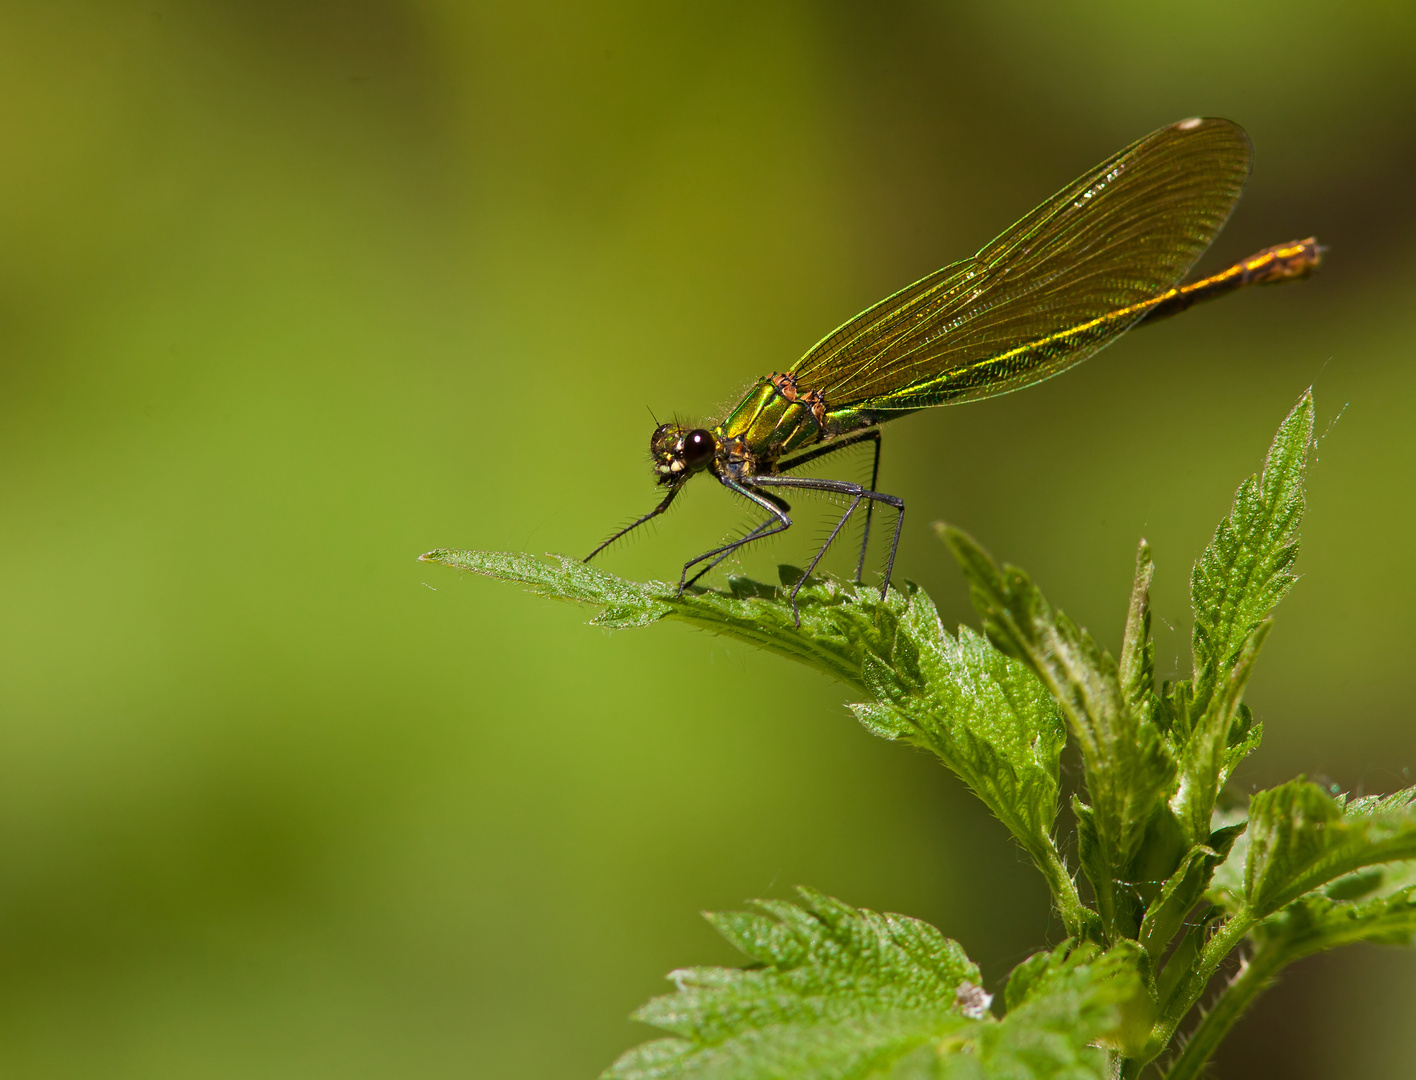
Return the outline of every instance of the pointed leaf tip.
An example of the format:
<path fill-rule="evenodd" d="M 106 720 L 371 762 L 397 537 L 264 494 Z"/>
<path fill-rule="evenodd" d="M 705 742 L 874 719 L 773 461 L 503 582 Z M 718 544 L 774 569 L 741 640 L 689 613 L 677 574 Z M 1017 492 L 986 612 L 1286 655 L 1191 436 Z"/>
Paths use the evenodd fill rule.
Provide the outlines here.
<path fill-rule="evenodd" d="M 1186 696 L 1170 709 L 1166 725 L 1183 766 L 1179 791 L 1170 805 L 1186 826 L 1189 841 L 1200 844 L 1209 831 L 1211 813 L 1219 791 L 1240 759 L 1257 746 L 1257 730 L 1241 701 L 1258 650 L 1268 632 L 1270 613 L 1297 579 L 1292 570 L 1299 551 L 1299 529 L 1305 505 L 1305 472 L 1312 444 L 1315 413 L 1312 388 L 1307 389 L 1282 421 L 1265 455 L 1262 469 L 1239 484 L 1229 511 L 1196 562 L 1191 575 L 1193 677 Z"/>
<path fill-rule="evenodd" d="M 867 652 L 888 663 L 901 621 L 924 607 L 912 588 L 890 591 L 882 603 L 877 590 L 845 585 L 829 578 L 809 579 L 797 594 L 795 612 L 786 588 L 730 577 L 727 592 L 706 588 L 679 590 L 674 583 L 625 580 L 572 556 L 551 554 L 543 558 L 528 553 L 435 549 L 422 555 L 419 560 L 525 586 L 534 594 L 602 607 L 593 625 L 615 629 L 639 627 L 670 617 L 739 639 L 811 665 L 852 685 L 861 686 L 861 669 Z"/>

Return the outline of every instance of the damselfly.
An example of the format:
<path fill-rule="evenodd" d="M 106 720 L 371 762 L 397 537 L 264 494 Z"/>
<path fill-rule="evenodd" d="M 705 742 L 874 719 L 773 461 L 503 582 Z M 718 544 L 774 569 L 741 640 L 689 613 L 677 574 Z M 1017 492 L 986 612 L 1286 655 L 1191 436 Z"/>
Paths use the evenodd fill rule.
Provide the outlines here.
<path fill-rule="evenodd" d="M 783 532 L 793 524 L 786 496 L 794 491 L 822 491 L 845 497 L 845 511 L 790 593 L 794 612 L 797 592 L 862 503 L 866 517 L 855 579 L 861 581 L 874 505 L 879 502 L 897 511 L 881 595 L 889 585 L 904 520 L 903 500 L 877 490 L 881 424 L 919 409 L 986 398 L 1040 382 L 1084 360 L 1130 328 L 1248 285 L 1275 283 L 1305 276 L 1318 265 L 1322 250 L 1313 238 L 1273 246 L 1199 281 L 1178 284 L 1218 233 L 1237 201 L 1250 167 L 1251 145 L 1242 128 L 1224 119 L 1191 118 L 1160 129 L 1115 154 L 1040 205 L 971 258 L 946 266 L 883 300 L 825 336 L 792 369 L 760 378 L 726 419 L 710 428 L 668 423 L 657 426 L 649 443 L 657 482 L 667 490 L 657 506 L 598 546 L 586 562 L 620 537 L 665 512 L 690 478 L 704 472 L 763 511 L 767 517 L 743 535 L 691 559 L 680 574 L 680 591 L 746 544 Z M 871 485 L 790 474 L 821 457 L 860 443 L 874 444 Z"/>

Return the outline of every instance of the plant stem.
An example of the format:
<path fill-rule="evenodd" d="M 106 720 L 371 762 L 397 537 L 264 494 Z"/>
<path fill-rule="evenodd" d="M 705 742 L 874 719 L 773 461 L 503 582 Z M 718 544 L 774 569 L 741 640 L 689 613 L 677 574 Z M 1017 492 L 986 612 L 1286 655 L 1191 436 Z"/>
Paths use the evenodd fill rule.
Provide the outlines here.
<path fill-rule="evenodd" d="M 1269 983 L 1287 959 L 1286 950 L 1276 947 L 1258 949 L 1221 994 L 1211 1010 L 1203 1016 L 1189 1040 L 1166 1074 L 1166 1080 L 1194 1080 L 1218 1045 L 1254 999 Z"/>
<path fill-rule="evenodd" d="M 1246 911 L 1238 911 L 1218 928 L 1203 949 L 1194 970 L 1171 994 L 1168 1000 L 1161 1003 L 1163 1012 L 1153 1027 L 1145 1054 L 1137 1059 L 1140 1065 L 1146 1064 L 1164 1051 L 1182 1020 L 1199 999 L 1209 982 L 1225 959 L 1242 941 L 1257 921 Z"/>
<path fill-rule="evenodd" d="M 1068 935 L 1080 941 L 1095 937 L 1095 914 L 1082 903 L 1075 884 L 1056 845 L 1049 839 L 1045 846 L 1033 852 L 1034 859 L 1049 884 L 1057 911 L 1063 922 Z"/>

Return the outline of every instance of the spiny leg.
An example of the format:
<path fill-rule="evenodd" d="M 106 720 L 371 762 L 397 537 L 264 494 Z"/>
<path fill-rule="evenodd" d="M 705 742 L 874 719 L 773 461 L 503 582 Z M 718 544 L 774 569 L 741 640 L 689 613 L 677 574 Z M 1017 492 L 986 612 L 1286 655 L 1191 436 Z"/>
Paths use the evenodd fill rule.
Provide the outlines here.
<path fill-rule="evenodd" d="M 770 518 L 755 527 L 735 542 L 736 547 L 731 547 L 719 554 L 685 583 L 685 587 L 691 586 L 732 554 L 737 548 L 761 537 L 769 527 L 776 523 L 775 518 Z M 768 493 L 760 493 L 767 499 L 777 505 L 780 510 L 789 514 L 791 509 L 790 504 L 776 496 Z"/>
<path fill-rule="evenodd" d="M 871 526 L 875 500 L 868 500 L 864 525 L 862 541 L 854 582 L 862 584 L 863 574 Z M 878 430 L 874 430 L 874 456 L 870 486 L 871 490 L 875 490 L 877 486 L 882 444 Z M 886 583 L 888 586 L 889 570 L 886 571 Z M 903 516 L 903 505 L 899 511 Z"/>
<path fill-rule="evenodd" d="M 598 554 L 613 543 L 633 530 L 651 520 L 666 511 L 683 485 L 680 481 L 673 486 L 663 500 L 652 510 L 645 514 L 629 525 L 618 531 L 594 549 L 583 561 L 587 564 Z"/>
<path fill-rule="evenodd" d="M 805 582 L 813 573 L 816 567 L 824 556 L 864 497 L 864 494 L 857 494 L 794 586 L 790 594 L 790 601 L 797 626 L 800 627 L 800 618 L 796 603 L 796 597 Z M 868 505 L 874 500 L 867 500 Z"/>
<path fill-rule="evenodd" d="M 772 518 L 743 537 L 713 549 L 694 558 L 684 565 L 678 589 L 680 593 L 691 583 L 688 579 L 688 571 L 697 564 L 711 559 L 716 560 L 693 577 L 693 582 L 723 558 L 750 542 L 783 532 L 791 526 L 792 520 L 776 502 L 781 502 L 766 493 L 755 491 L 743 484 L 724 476 L 714 474 L 721 484 L 752 502 L 770 514 Z"/>
<path fill-rule="evenodd" d="M 897 510 L 897 519 L 881 592 L 881 600 L 886 597 L 902 531 L 904 512 L 904 501 L 898 497 L 866 489 L 861 485 L 847 482 L 813 478 L 778 476 L 759 476 L 752 479 L 753 484 L 766 487 L 780 487 L 827 491 L 851 496 L 857 501 L 864 499 L 886 503 Z M 845 520 L 856 507 L 854 501 L 812 564 L 821 558 L 834 539 Z"/>
<path fill-rule="evenodd" d="M 869 487 L 873 492 L 877 485 L 882 443 L 879 428 L 872 428 L 804 453 L 779 464 L 778 471 L 787 472 L 812 461 L 865 441 L 871 441 L 875 444 L 871 479 Z M 868 500 L 861 547 L 854 580 L 858 585 L 862 582 L 873 513 L 874 499 Z"/>

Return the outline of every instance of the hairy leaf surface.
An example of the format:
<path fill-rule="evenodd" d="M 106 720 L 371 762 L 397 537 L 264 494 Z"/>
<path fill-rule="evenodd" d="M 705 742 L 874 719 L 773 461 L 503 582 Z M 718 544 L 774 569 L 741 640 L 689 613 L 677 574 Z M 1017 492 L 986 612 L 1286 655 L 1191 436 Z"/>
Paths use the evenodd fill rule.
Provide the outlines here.
<path fill-rule="evenodd" d="M 710 916 L 716 927 L 754 963 L 749 969 L 697 968 L 672 973 L 677 991 L 648 1003 L 635 1017 L 670 1034 L 628 1052 L 604 1074 L 605 1080 L 871 1080 L 927 1078 L 938 1080 L 1104 1080 L 1107 1056 L 1093 1044 L 1117 1030 L 1123 1006 L 1138 990 L 1134 954 L 1126 949 L 1102 956 L 1091 945 L 1050 955 L 1001 1022 L 990 1014 L 977 971 L 956 944 L 919 920 L 856 909 L 809 890 L 800 890 L 801 903 L 758 901 L 754 911 Z"/>
<path fill-rule="evenodd" d="M 940 535 L 953 552 L 970 583 L 973 602 L 990 640 L 1001 650 L 1029 665 L 1057 699 L 1081 748 L 1090 807 L 1079 809 L 1083 865 L 1097 894 L 1102 916 L 1109 929 L 1134 932 L 1126 917 L 1126 902 L 1116 895 L 1116 884 L 1125 880 L 1153 812 L 1169 790 L 1175 767 L 1160 731 L 1131 708 L 1121 685 L 1117 663 L 1063 613 L 1053 609 L 1023 570 L 1010 566 L 1001 568 L 967 533 L 940 525 Z"/>
<path fill-rule="evenodd" d="M 1017 661 L 1001 654 L 976 632 L 962 627 L 957 637 L 914 635 L 911 639 L 919 644 L 908 686 L 903 683 L 898 672 L 870 658 L 865 667 L 866 681 L 881 703 L 851 706 L 864 725 L 878 734 L 928 748 L 956 773 L 1009 829 L 1041 865 L 1055 852 L 1051 836 L 1058 808 L 1058 770 L 1065 734 L 1058 706 L 1033 673 Z"/>
<path fill-rule="evenodd" d="M 1290 570 L 1298 552 L 1298 530 L 1304 506 L 1304 478 L 1313 429 L 1314 405 L 1311 390 L 1305 393 L 1281 424 L 1268 451 L 1262 471 L 1244 481 L 1237 490 L 1231 510 L 1196 563 L 1191 578 L 1191 598 L 1195 620 L 1192 639 L 1194 667 L 1192 711 L 1201 716 L 1258 626 L 1296 580 Z"/>

